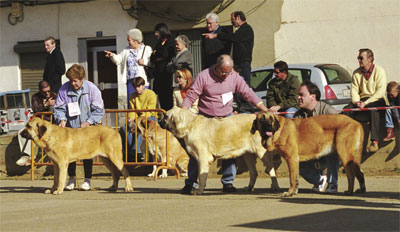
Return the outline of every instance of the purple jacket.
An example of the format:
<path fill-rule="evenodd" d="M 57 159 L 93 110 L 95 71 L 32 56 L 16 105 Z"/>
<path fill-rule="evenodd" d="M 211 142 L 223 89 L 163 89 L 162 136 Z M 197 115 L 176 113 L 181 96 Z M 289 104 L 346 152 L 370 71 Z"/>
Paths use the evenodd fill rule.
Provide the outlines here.
<path fill-rule="evenodd" d="M 249 102 L 256 106 L 262 101 L 246 83 L 238 73 L 234 71 L 226 77 L 226 79 L 222 80 L 217 77 L 215 73 L 215 66 L 214 66 L 200 72 L 196 78 L 195 81 L 183 102 L 182 106 L 190 108 L 194 101 L 199 100 L 198 105 L 199 113 L 216 117 L 224 117 L 231 114 L 233 110 L 232 106 L 233 98 L 224 105 L 222 99 L 222 95 L 228 93 L 238 93 Z"/>

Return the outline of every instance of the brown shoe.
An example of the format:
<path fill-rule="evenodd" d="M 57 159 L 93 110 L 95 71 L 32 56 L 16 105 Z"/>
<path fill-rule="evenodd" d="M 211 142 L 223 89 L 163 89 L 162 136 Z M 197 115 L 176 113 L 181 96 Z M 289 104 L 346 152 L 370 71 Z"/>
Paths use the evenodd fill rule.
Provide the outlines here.
<path fill-rule="evenodd" d="M 393 128 L 387 128 L 387 134 L 385 138 L 383 138 L 383 141 L 390 141 L 395 139 L 395 137 L 394 133 Z"/>
<path fill-rule="evenodd" d="M 367 149 L 367 152 L 375 152 L 379 149 L 378 145 L 378 141 L 372 140 L 371 141 L 370 145 Z"/>

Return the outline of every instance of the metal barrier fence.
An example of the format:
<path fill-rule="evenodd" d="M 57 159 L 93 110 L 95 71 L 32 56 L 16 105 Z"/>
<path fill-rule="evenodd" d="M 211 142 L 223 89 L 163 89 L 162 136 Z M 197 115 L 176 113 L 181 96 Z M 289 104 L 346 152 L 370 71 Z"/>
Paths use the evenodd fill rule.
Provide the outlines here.
<path fill-rule="evenodd" d="M 162 169 L 171 169 L 175 170 L 177 179 L 179 179 L 180 173 L 178 169 L 170 166 L 170 161 L 168 131 L 165 129 L 166 137 L 165 141 L 157 141 L 157 133 L 163 133 L 158 131 L 157 127 L 155 127 L 155 140 L 154 144 L 155 148 L 159 144 L 165 144 L 166 147 L 165 152 L 166 161 L 158 160 L 159 159 L 157 154 L 149 155 L 149 144 L 147 138 L 148 129 L 147 126 L 147 120 L 152 120 L 146 117 L 145 134 L 141 135 L 145 144 L 145 151 L 141 161 L 138 161 L 138 146 L 137 142 L 138 128 L 138 114 L 135 114 L 135 125 L 134 132 L 135 148 L 134 161 L 128 161 L 128 142 L 127 138 L 128 130 L 128 114 L 133 112 L 138 113 L 143 113 L 148 112 L 155 113 L 155 121 L 157 122 L 160 114 L 166 114 L 165 110 L 161 109 L 135 110 L 130 109 L 128 110 L 105 110 L 105 115 L 101 124 L 100 125 L 110 126 L 116 130 L 119 131 L 123 125 L 119 125 L 120 118 L 124 118 L 123 120 L 125 127 L 125 138 L 122 142 L 124 143 L 125 147 L 123 155 L 124 165 L 129 166 L 151 166 L 156 165 L 157 169 L 153 178 L 157 180 L 158 173 Z M 42 149 L 38 149 L 37 154 L 35 151 L 36 144 L 31 140 L 32 145 L 31 148 L 31 180 L 34 180 L 35 166 L 49 166 L 53 165 L 50 159 L 46 157 L 46 152 Z M 38 112 L 32 117 L 39 117 L 46 121 L 45 117 L 51 122 L 53 122 L 52 112 Z M 105 165 L 100 161 L 99 157 L 95 157 L 92 165 Z M 80 160 L 76 165 L 81 165 L 84 163 Z M 154 156 L 154 160 L 149 159 Z M 115 118 L 111 116 L 114 114 Z M 156 151 L 159 149 L 153 149 Z"/>

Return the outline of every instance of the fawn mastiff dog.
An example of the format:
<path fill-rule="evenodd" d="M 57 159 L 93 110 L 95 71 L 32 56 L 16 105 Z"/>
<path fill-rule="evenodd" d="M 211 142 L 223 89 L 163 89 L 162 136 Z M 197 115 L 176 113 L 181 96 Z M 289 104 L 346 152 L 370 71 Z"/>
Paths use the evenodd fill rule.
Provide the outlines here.
<path fill-rule="evenodd" d="M 153 157 L 153 161 L 157 160 L 158 161 L 166 162 L 166 136 L 168 136 L 169 146 L 168 145 L 169 159 L 169 164 L 171 167 L 175 166 L 179 171 L 181 176 L 187 176 L 187 168 L 189 160 L 189 156 L 188 155 L 179 142 L 172 134 L 159 126 L 157 122 L 146 118 L 140 115 L 137 120 L 137 125 L 142 137 L 147 141 L 149 151 Z M 154 177 L 156 174 L 157 165 L 153 165 L 153 171 L 147 176 Z M 167 169 L 163 169 L 162 173 L 159 177 L 164 178 L 168 176 Z M 128 128 L 134 128 L 135 122 L 132 121 Z M 145 146 L 146 142 L 142 142 L 142 146 Z M 140 150 L 145 151 L 145 147 Z"/>
<path fill-rule="evenodd" d="M 357 192 L 362 193 L 366 191 L 364 176 L 360 168 L 364 133 L 361 124 L 347 116 L 341 115 L 324 115 L 316 116 L 304 119 L 290 119 L 268 112 L 258 114 L 253 123 L 252 132 L 260 131 L 262 139 L 262 145 L 269 151 L 277 151 L 286 161 L 289 167 L 290 179 L 290 187 L 288 191 L 284 193 L 284 196 L 291 196 L 298 193 L 298 184 L 299 162 L 320 158 L 333 152 L 337 152 L 347 175 L 348 183 L 348 190 L 344 193 L 348 195 L 353 194 L 355 176 L 359 180 L 360 188 Z"/>
<path fill-rule="evenodd" d="M 60 127 L 42 119 L 35 117 L 28 122 L 22 133 L 23 137 L 33 140 L 38 147 L 43 148 L 54 163 L 54 186 L 49 190 L 44 193 L 62 194 L 65 184 L 68 164 L 79 159 L 90 159 L 100 154 L 101 159 L 105 165 L 111 172 L 113 180 L 113 184 L 110 189 L 116 191 L 118 187 L 118 182 L 121 171 L 125 179 L 125 191 L 129 192 L 133 190 L 130 180 L 129 173 L 124 166 L 122 158 L 122 142 L 119 133 L 115 130 L 109 127 L 100 125 L 74 129 Z"/>
<path fill-rule="evenodd" d="M 160 122 L 160 126 L 168 130 L 178 138 L 183 138 L 185 142 L 188 153 L 194 157 L 197 161 L 199 169 L 199 186 L 195 194 L 202 194 L 205 187 L 210 164 L 217 159 L 228 159 L 243 156 L 246 163 L 249 169 L 250 179 L 248 187 L 249 191 L 253 190 L 257 177 L 256 160 L 257 156 L 264 162 L 271 177 L 273 190 L 278 190 L 279 188 L 272 162 L 272 156 L 261 144 L 261 136 L 257 133 L 251 134 L 252 124 L 256 116 L 253 114 L 242 114 L 219 119 L 213 118 L 207 118 L 203 116 L 194 114 L 187 110 L 176 107 L 168 111 L 166 115 Z"/>

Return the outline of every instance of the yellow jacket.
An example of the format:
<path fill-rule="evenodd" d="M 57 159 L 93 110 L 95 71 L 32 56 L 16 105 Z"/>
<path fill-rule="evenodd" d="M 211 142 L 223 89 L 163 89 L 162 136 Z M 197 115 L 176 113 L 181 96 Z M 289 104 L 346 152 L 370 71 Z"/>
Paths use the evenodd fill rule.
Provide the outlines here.
<path fill-rule="evenodd" d="M 149 89 L 145 89 L 143 94 L 139 95 L 138 94 L 137 92 L 133 93 L 130 97 L 129 103 L 131 107 L 131 109 L 141 110 L 146 109 L 156 109 L 157 101 L 157 96 L 154 91 L 153 91 Z M 156 116 L 156 112 L 145 112 L 147 113 L 142 113 L 141 116 L 148 116 L 146 117 Z M 134 119 L 138 115 L 134 112 L 132 112 L 128 114 L 128 118 L 130 119 Z"/>

